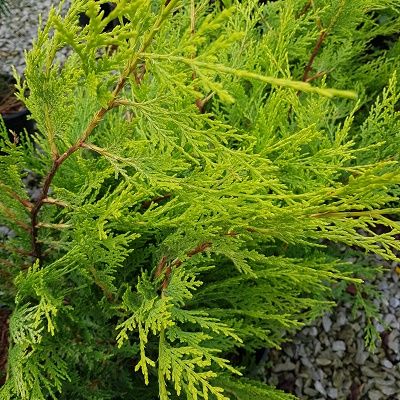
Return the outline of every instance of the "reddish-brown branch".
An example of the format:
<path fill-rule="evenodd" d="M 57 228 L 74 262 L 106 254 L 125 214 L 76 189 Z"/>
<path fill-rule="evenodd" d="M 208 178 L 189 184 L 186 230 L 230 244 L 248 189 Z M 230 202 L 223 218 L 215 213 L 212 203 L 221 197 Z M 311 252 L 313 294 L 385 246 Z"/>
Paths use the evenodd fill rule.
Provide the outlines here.
<path fill-rule="evenodd" d="M 164 255 L 159 262 L 157 268 L 155 272 L 155 277 L 158 278 L 160 276 L 164 269 L 166 264 L 167 259 L 168 258 Z"/>
<path fill-rule="evenodd" d="M 182 265 L 183 261 L 178 258 L 173 261 L 168 265 L 166 265 L 166 256 L 163 256 L 158 265 L 155 274 L 156 278 L 160 276 L 164 271 L 164 278 L 162 284 L 162 290 L 165 290 L 168 286 L 170 278 L 171 273 L 174 267 L 178 267 Z M 212 246 L 212 242 L 203 242 L 194 248 L 190 250 L 186 253 L 189 258 L 193 257 L 195 255 L 203 252 Z"/>
<path fill-rule="evenodd" d="M 43 203 L 51 205 L 54 205 L 62 207 L 67 207 L 68 205 L 62 201 L 60 201 L 60 200 L 48 197 L 47 196 L 44 200 L 43 198 Z"/>
<path fill-rule="evenodd" d="M 316 57 L 317 56 L 322 45 L 328 33 L 324 30 L 322 30 L 315 45 L 312 53 L 303 74 L 302 81 L 306 82 L 308 80 L 308 76 L 311 70 Z"/>
<path fill-rule="evenodd" d="M 323 76 L 327 75 L 328 72 L 324 71 L 321 71 L 312 76 L 307 78 L 306 82 L 310 82 Z"/>
<path fill-rule="evenodd" d="M 203 252 L 212 246 L 212 243 L 210 242 L 204 242 L 195 248 L 189 251 L 187 254 L 188 257 L 191 257 L 199 253 Z"/>
<path fill-rule="evenodd" d="M 39 197 L 31 211 L 31 235 L 32 251 L 35 258 L 41 262 L 42 258 L 42 252 L 40 244 L 38 241 L 38 216 L 41 209 L 47 198 L 50 187 L 54 177 L 61 165 L 74 153 L 81 148 L 92 132 L 96 128 L 103 118 L 107 111 L 113 108 L 115 100 L 125 85 L 127 78 L 123 76 L 119 80 L 114 90 L 112 99 L 109 102 L 107 107 L 102 107 L 94 116 L 80 137 L 75 144 L 62 154 L 58 158 L 54 160 L 51 168 L 44 180 L 43 186 L 40 197 Z"/>
<path fill-rule="evenodd" d="M 158 32 L 161 25 L 178 1 L 172 1 L 168 2 L 162 11 L 159 17 L 150 31 L 146 36 L 139 50 L 126 66 L 117 83 L 106 106 L 101 107 L 95 114 L 78 140 L 65 152 L 61 155 L 54 158 L 51 168 L 44 180 L 43 187 L 39 198 L 34 205 L 31 211 L 31 228 L 30 226 L 32 251 L 35 258 L 42 262 L 42 252 L 40 244 L 38 240 L 38 219 L 39 213 L 48 195 L 49 189 L 56 173 L 62 164 L 85 143 L 90 135 L 102 120 L 105 114 L 114 107 L 116 101 L 126 83 L 128 78 L 137 68 L 139 61 L 140 54 L 146 50 L 151 43 L 156 33 Z"/>
<path fill-rule="evenodd" d="M 172 271 L 172 267 L 170 265 L 166 268 L 165 273 L 165 275 L 162 284 L 162 289 L 164 292 L 167 288 L 169 283 L 170 277 Z"/>
<path fill-rule="evenodd" d="M 5 185 L 1 184 L 2 189 L 6 191 L 10 196 L 16 200 L 21 204 L 29 211 L 33 208 L 33 204 L 27 199 L 24 199 L 21 197 L 15 192 L 9 188 Z"/>
<path fill-rule="evenodd" d="M 75 144 L 53 161 L 51 168 L 44 180 L 42 191 L 39 197 L 31 211 L 31 235 L 32 251 L 35 258 L 37 258 L 41 263 L 42 255 L 41 247 L 37 239 L 38 237 L 38 216 L 41 209 L 47 198 L 50 187 L 55 175 L 62 164 L 74 153 L 79 149 L 80 149 L 91 133 L 98 125 L 100 123 L 107 111 L 113 107 L 113 102 L 122 89 L 126 81 L 126 78 L 121 78 L 118 83 L 114 92 L 114 96 L 107 107 L 102 107 L 94 116 L 80 137 Z"/>
<path fill-rule="evenodd" d="M 308 0 L 306 4 L 304 6 L 300 12 L 297 16 L 297 18 L 299 18 L 306 14 L 311 7 L 312 5 L 312 0 Z"/>

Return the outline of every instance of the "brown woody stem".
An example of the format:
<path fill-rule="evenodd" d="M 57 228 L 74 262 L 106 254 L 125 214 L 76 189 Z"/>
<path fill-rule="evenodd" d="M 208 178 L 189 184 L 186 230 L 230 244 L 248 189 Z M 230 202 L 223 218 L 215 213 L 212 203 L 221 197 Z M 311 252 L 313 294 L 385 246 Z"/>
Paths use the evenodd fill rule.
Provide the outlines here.
<path fill-rule="evenodd" d="M 50 169 L 44 180 L 43 187 L 39 198 L 34 205 L 31 211 L 31 228 L 30 226 L 32 251 L 35 258 L 42 262 L 42 251 L 41 246 L 38 240 L 38 219 L 39 213 L 47 197 L 53 179 L 61 165 L 74 153 L 81 148 L 95 128 L 99 125 L 106 113 L 113 108 L 118 97 L 125 85 L 129 76 L 135 71 L 139 62 L 140 54 L 146 50 L 151 43 L 155 35 L 179 0 L 171 0 L 163 9 L 161 13 L 155 22 L 152 28 L 145 37 L 143 44 L 139 50 L 128 63 L 125 69 L 121 75 L 112 93 L 111 98 L 105 107 L 101 107 L 96 113 L 78 140 L 67 150 L 62 154 L 54 158 Z"/>
<path fill-rule="evenodd" d="M 316 57 L 318 54 L 323 42 L 327 36 L 327 32 L 324 30 L 322 30 L 315 45 L 312 53 L 303 74 L 302 81 L 307 82 L 308 80 L 308 76 L 311 70 Z"/>

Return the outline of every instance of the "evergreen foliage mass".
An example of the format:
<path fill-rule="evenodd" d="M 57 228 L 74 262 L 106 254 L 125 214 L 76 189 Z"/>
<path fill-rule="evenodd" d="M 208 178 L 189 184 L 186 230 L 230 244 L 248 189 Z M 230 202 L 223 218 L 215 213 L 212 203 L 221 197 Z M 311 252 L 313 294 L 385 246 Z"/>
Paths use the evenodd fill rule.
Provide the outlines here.
<path fill-rule="evenodd" d="M 40 28 L 32 50 L 27 53 L 25 79 L 18 81 L 19 96 L 31 111 L 39 132 L 32 142 L 14 143 L 2 127 L 0 194 L 0 222 L 14 233 L 0 242 L 0 301 L 10 309 L 8 358 L 5 383 L 0 390 L 0 399 L 239 399 L 294 399 L 289 395 L 247 378 L 246 355 L 264 347 L 278 347 L 286 335 L 331 308 L 331 286 L 338 280 L 356 281 L 351 267 L 324 250 L 331 243 L 338 243 L 391 260 L 397 260 L 399 223 L 389 216 L 398 213 L 399 155 L 398 77 L 400 5 L 397 0 L 285 0 L 259 4 L 253 0 L 239 2 L 120 0 L 106 18 L 100 10 L 101 1 L 75 0 L 66 13 L 55 7 Z M 40 196 L 29 198 L 23 180 L 29 171 L 42 179 Z M 58 62 L 58 52 L 65 47 L 71 52 L 65 63 Z M 80 13 L 86 13 L 90 22 L 82 28 L 78 23 Z M 103 30 L 114 18 L 119 21 L 110 32 Z"/>

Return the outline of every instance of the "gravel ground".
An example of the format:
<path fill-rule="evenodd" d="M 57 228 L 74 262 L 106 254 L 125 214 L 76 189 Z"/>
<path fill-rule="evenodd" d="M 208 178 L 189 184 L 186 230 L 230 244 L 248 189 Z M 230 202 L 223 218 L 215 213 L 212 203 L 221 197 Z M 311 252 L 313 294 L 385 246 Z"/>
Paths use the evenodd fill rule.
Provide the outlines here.
<path fill-rule="evenodd" d="M 10 14 L 0 16 L 0 73 L 11 73 L 11 66 L 15 66 L 20 75 L 24 70 L 24 50 L 31 48 L 33 38 L 36 37 L 37 30 L 39 22 L 39 14 L 46 16 L 52 4 L 57 5 L 59 1 L 37 0 L 8 0 Z M 67 0 L 66 4 L 70 3 Z"/>
<path fill-rule="evenodd" d="M 375 282 L 382 295 L 381 299 L 376 300 L 384 324 L 376 326 L 382 338 L 377 341 L 377 350 L 373 353 L 366 351 L 363 337 L 366 317 L 361 311 L 355 319 L 351 315 L 351 304 L 341 304 L 331 313 L 318 320 L 311 326 L 305 328 L 297 334 L 292 342 L 285 345 L 281 351 L 266 351 L 263 363 L 267 382 L 294 393 L 301 399 L 376 400 L 400 400 L 400 302 L 399 277 L 393 264 L 391 271 L 378 278 Z M 9 72 L 13 64 L 21 74 L 24 68 L 23 50 L 30 48 L 32 40 L 36 33 L 39 13 L 46 14 L 52 1 L 10 0 L 11 15 L 0 19 L 0 72 Z M 0 234 L 11 234 L 2 228 Z M 32 182 L 27 183 L 33 193 Z"/>
<path fill-rule="evenodd" d="M 17 3 L 16 0 L 9 0 L 9 7 L 10 11 L 8 15 L 2 15 L 0 18 L 0 64 L 1 72 L 10 72 L 12 64 L 16 67 L 19 73 L 22 73 L 24 68 L 24 49 L 30 49 L 33 37 L 36 35 L 38 24 L 38 14 L 47 12 L 51 2 L 43 1 L 22 0 Z"/>
<path fill-rule="evenodd" d="M 390 270 L 372 282 L 379 290 L 382 297 L 374 301 L 379 310 L 382 324 L 375 324 L 381 338 L 376 341 L 376 350 L 372 353 L 365 348 L 364 333 L 366 318 L 364 312 L 358 312 L 356 318 L 352 317 L 352 303 L 341 304 L 331 313 L 318 320 L 311 326 L 305 328 L 297 334 L 292 342 L 284 345 L 281 351 L 270 351 L 265 354 L 265 374 L 267 382 L 295 394 L 301 399 L 378 400 L 400 400 L 400 299 L 399 276 L 394 263 Z"/>

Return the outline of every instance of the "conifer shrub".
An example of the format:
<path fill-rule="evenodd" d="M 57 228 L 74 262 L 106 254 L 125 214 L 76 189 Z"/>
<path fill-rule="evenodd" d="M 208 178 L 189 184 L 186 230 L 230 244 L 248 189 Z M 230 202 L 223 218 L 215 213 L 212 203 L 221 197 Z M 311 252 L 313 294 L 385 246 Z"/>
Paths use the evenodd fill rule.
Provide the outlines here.
<path fill-rule="evenodd" d="M 398 87 L 395 75 L 399 50 L 393 36 L 400 24 L 396 0 L 275 1 L 261 5 L 252 0 L 238 2 L 120 0 L 106 18 L 100 10 L 101 1 L 74 0 L 66 13 L 53 8 L 26 57 L 25 78 L 17 83 L 19 94 L 37 123 L 38 133 L 33 141 L 11 142 L 2 128 L 0 223 L 13 231 L 0 242 L 0 300 L 10 313 L 3 384 L 0 399 L 273 399 L 290 399 L 294 397 L 247 378 L 246 355 L 266 347 L 279 347 L 285 332 L 292 332 L 331 307 L 331 286 L 341 280 L 357 282 L 353 267 L 325 250 L 330 243 L 338 243 L 391 260 L 397 260 L 399 223 L 387 216 L 398 213 Z M 30 199 L 23 180 L 28 173 L 40 177 L 40 195 Z M 388 37 L 388 47 L 381 49 L 372 42 L 379 37 Z M 68 47 L 70 56 L 60 63 L 57 53 Z M 78 21 L 83 12 L 90 22 L 82 28 Z M 115 18 L 119 21 L 110 32 L 103 29 Z M 385 226 L 385 231 L 374 230 L 375 225 Z"/>

